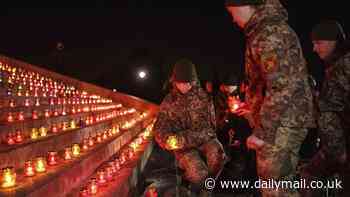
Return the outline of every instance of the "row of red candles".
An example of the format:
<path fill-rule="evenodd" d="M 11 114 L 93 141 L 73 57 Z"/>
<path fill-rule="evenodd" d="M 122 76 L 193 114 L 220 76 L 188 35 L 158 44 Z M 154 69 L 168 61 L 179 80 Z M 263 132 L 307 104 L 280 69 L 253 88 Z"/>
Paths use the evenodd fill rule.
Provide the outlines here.
<path fill-rule="evenodd" d="M 81 153 L 81 149 L 84 151 L 91 149 L 97 144 L 101 143 L 106 140 L 116 135 L 120 130 L 116 127 L 112 127 L 114 128 L 99 133 L 94 137 L 91 136 L 83 139 L 82 147 L 76 143 L 71 146 L 64 149 L 63 158 L 66 161 L 73 160 L 71 159 L 79 157 Z M 60 163 L 64 163 L 60 161 L 61 159 L 56 151 L 49 151 L 46 158 L 42 157 L 38 157 L 33 160 L 29 160 L 25 162 L 24 172 L 24 176 L 28 177 L 32 177 L 36 175 L 36 173 L 42 173 L 46 172 L 47 165 L 52 166 L 58 165 Z M 2 170 L 2 176 L 1 180 L 2 180 L 1 184 L 3 188 L 16 186 L 16 173 L 14 167 L 7 167 Z"/>

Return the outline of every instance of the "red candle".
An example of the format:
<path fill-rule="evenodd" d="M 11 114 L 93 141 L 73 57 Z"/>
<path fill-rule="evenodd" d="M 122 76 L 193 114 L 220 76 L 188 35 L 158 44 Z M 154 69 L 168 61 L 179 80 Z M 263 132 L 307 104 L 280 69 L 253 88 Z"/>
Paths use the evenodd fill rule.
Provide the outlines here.
<path fill-rule="evenodd" d="M 21 132 L 19 131 L 17 131 L 16 134 L 16 138 L 15 139 L 16 143 L 20 143 L 23 142 L 23 137 Z"/>
<path fill-rule="evenodd" d="M 100 133 L 98 133 L 97 136 L 97 141 L 96 139 L 97 143 L 101 143 L 102 142 L 102 138 Z"/>
<path fill-rule="evenodd" d="M 48 109 L 46 109 L 45 112 L 44 116 L 47 118 L 51 117 L 50 116 L 50 113 Z"/>
<path fill-rule="evenodd" d="M 55 99 L 51 98 L 49 103 L 51 104 L 49 105 L 54 105 L 54 100 Z"/>
<path fill-rule="evenodd" d="M 108 139 L 108 136 L 106 130 L 103 134 L 102 139 L 103 137 L 103 141 L 104 140 Z"/>
<path fill-rule="evenodd" d="M 111 167 L 112 173 L 115 174 L 117 173 L 117 169 L 114 161 L 109 161 L 111 162 L 108 162 L 109 167 Z"/>
<path fill-rule="evenodd" d="M 55 124 L 53 124 L 52 127 L 52 133 L 57 133 L 58 131 L 57 125 Z"/>
<path fill-rule="evenodd" d="M 90 147 L 94 146 L 94 141 L 93 137 L 90 136 L 89 139 L 89 145 Z"/>
<path fill-rule="evenodd" d="M 67 147 L 66 149 L 65 147 L 64 158 L 66 160 L 71 160 L 72 158 L 72 151 L 71 147 Z"/>
<path fill-rule="evenodd" d="M 19 112 L 18 116 L 18 120 L 21 121 L 25 120 L 24 119 L 24 113 L 23 112 Z"/>
<path fill-rule="evenodd" d="M 105 168 L 106 180 L 108 181 L 112 181 L 113 179 L 113 170 L 111 166 L 109 166 Z"/>
<path fill-rule="evenodd" d="M 83 141 L 83 150 L 86 151 L 89 149 L 89 141 L 86 137 Z"/>
<path fill-rule="evenodd" d="M 58 163 L 58 157 L 57 152 L 53 151 L 50 151 L 48 154 L 48 158 L 47 158 L 49 166 L 50 165 L 57 165 Z"/>
<path fill-rule="evenodd" d="M 35 105 L 36 106 L 40 106 L 40 102 L 39 101 L 41 100 L 37 99 L 36 98 Z"/>
<path fill-rule="evenodd" d="M 30 177 L 34 176 L 35 174 L 34 166 L 33 165 L 32 161 L 28 160 L 30 161 L 26 161 L 25 164 L 25 176 Z"/>
<path fill-rule="evenodd" d="M 34 110 L 32 113 L 32 119 L 38 119 L 38 115 L 37 111 Z"/>
<path fill-rule="evenodd" d="M 15 144 L 15 138 L 13 133 L 8 133 L 7 136 L 7 140 L 6 140 L 8 145 L 12 145 Z"/>
<path fill-rule="evenodd" d="M 25 99 L 25 103 L 23 104 L 27 107 L 30 106 L 30 100 L 29 99 Z"/>
<path fill-rule="evenodd" d="M 88 191 L 89 189 L 89 194 L 93 194 L 91 195 L 97 194 L 98 190 L 97 180 L 95 178 L 91 178 L 90 183 L 89 181 Z"/>
<path fill-rule="evenodd" d="M 14 100 L 10 100 L 10 104 L 9 102 L 10 107 L 15 107 L 15 101 Z"/>
<path fill-rule="evenodd" d="M 7 121 L 9 122 L 13 122 L 14 120 L 14 118 L 11 112 L 8 113 Z"/>
<path fill-rule="evenodd" d="M 100 169 L 97 173 L 98 179 L 98 184 L 101 185 L 105 185 L 107 181 L 106 179 L 106 175 L 105 171 L 101 169 L 101 171 Z"/>

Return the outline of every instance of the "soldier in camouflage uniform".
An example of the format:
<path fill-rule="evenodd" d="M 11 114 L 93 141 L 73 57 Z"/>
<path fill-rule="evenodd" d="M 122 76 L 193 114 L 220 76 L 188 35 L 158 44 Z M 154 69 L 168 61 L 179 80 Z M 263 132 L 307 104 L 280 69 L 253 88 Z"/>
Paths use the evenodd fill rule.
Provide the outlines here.
<path fill-rule="evenodd" d="M 321 136 L 321 149 L 313 158 L 309 165 L 303 170 L 303 175 L 307 177 L 327 177 L 337 172 L 344 170 L 347 159 L 346 141 L 350 126 L 349 122 L 350 110 L 350 46 L 340 25 L 335 21 L 324 21 L 314 27 L 311 36 L 314 46 L 314 50 L 325 63 L 325 76 L 318 100 L 319 112 L 318 124 Z M 312 191 L 308 191 L 310 196 Z"/>
<path fill-rule="evenodd" d="M 184 172 L 184 178 L 191 183 L 191 188 L 197 193 L 204 192 L 203 184 L 205 179 L 209 176 L 216 176 L 221 170 L 224 164 L 225 156 L 221 143 L 217 140 L 215 132 L 216 128 L 214 107 L 211 99 L 209 99 L 208 95 L 199 85 L 194 65 L 189 60 L 180 60 L 174 65 L 173 74 L 170 81 L 174 87 L 170 93 L 166 96 L 161 104 L 157 120 L 154 126 L 155 132 L 155 138 L 157 142 L 162 148 L 173 152 L 180 167 Z M 171 139 L 176 139 L 175 142 L 171 143 Z"/>
<path fill-rule="evenodd" d="M 249 120 L 250 124 L 253 128 L 253 134 L 247 139 L 247 145 L 256 150 L 257 172 L 260 179 L 290 180 L 295 178 L 296 168 L 298 161 L 298 153 L 301 145 L 307 133 L 307 128 L 315 126 L 313 111 L 312 93 L 308 80 L 308 73 L 306 64 L 298 38 L 296 34 L 287 24 L 287 12 L 283 7 L 279 0 L 226 0 L 226 7 L 233 17 L 235 22 L 243 29 L 247 39 L 246 54 L 246 74 L 248 82 L 248 88 L 246 92 L 246 105 L 240 109 L 238 114 L 243 115 Z M 265 188 L 261 190 L 263 196 L 299 196 L 299 193 L 293 189 Z"/>

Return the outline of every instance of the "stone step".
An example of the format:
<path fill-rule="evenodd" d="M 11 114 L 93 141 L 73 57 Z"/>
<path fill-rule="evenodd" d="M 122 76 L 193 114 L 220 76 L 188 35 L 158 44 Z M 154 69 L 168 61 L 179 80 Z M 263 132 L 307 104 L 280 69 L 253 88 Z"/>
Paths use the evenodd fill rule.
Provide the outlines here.
<path fill-rule="evenodd" d="M 96 168 L 113 155 L 118 152 L 121 147 L 125 145 L 143 129 L 140 123 L 129 129 L 118 136 L 107 140 L 100 144 L 95 145 L 92 149 L 82 153 L 79 157 L 68 162 L 61 160 L 57 166 L 47 166 L 47 172 L 42 174 L 38 174 L 32 178 L 24 177 L 23 170 L 17 170 L 17 185 L 14 187 L 6 189 L 0 189 L 0 196 L 43 196 L 47 194 L 51 196 L 64 196 L 77 186 L 94 172 Z M 60 139 L 59 142 L 64 141 L 64 139 Z"/>

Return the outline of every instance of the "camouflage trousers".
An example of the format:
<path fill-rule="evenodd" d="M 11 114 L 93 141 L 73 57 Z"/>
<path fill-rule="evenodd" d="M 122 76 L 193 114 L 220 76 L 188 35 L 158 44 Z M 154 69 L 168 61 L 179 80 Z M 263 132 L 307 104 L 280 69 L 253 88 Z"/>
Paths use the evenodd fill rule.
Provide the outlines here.
<path fill-rule="evenodd" d="M 192 184 L 198 185 L 198 187 L 202 187 L 205 180 L 208 176 L 215 176 L 223 167 L 225 159 L 225 155 L 222 144 L 215 138 L 197 148 L 184 151 L 179 151 L 175 152 L 175 156 L 178 162 L 179 166 L 184 172 L 184 178 Z"/>
<path fill-rule="evenodd" d="M 346 139 L 345 130 L 342 126 L 341 120 L 336 113 L 326 112 L 327 113 L 322 113 L 319 122 L 319 129 L 321 137 L 321 148 L 306 166 L 302 170 L 302 176 L 310 182 L 311 180 L 325 178 L 329 178 L 336 173 L 344 174 L 344 171 L 346 167 L 347 156 Z M 306 195 L 306 192 L 310 193 L 313 191 L 303 191 Z M 316 193 L 316 191 L 313 192 Z"/>
<path fill-rule="evenodd" d="M 256 151 L 256 156 L 257 170 L 258 176 L 261 181 L 267 181 L 272 180 L 276 181 L 283 180 L 287 180 L 294 181 L 296 174 L 296 168 L 298 163 L 299 157 L 299 149 L 307 134 L 307 128 L 297 128 L 279 127 L 276 132 L 274 144 L 266 144 L 260 149 Z M 296 189 L 292 188 L 262 188 L 261 191 L 263 197 L 287 197 L 300 196 Z"/>

